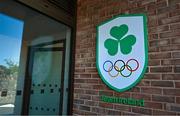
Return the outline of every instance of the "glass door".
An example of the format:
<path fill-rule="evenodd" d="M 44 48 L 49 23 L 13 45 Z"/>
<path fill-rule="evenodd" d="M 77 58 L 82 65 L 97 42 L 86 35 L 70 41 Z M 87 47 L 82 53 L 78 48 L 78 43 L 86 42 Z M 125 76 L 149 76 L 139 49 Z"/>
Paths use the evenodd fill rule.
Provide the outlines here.
<path fill-rule="evenodd" d="M 30 75 L 29 73 L 31 83 L 30 86 L 29 102 L 29 106 L 28 110 L 30 115 L 57 115 L 62 113 L 63 95 L 63 91 L 64 69 L 64 44 L 65 43 L 61 42 L 60 43 L 50 44 L 42 44 L 31 48 L 30 53 L 31 51 L 30 58 L 28 71 L 29 69 Z"/>

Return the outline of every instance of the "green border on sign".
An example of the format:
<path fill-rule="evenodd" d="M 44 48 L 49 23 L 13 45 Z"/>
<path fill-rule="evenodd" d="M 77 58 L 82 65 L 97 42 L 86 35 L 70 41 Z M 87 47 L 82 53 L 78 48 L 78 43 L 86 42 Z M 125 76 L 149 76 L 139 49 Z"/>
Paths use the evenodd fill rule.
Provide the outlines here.
<path fill-rule="evenodd" d="M 123 92 L 130 89 L 136 85 L 136 84 L 140 82 L 144 75 L 146 71 L 148 64 L 148 43 L 147 39 L 148 41 L 147 30 L 147 19 L 145 14 L 125 14 L 123 15 L 119 15 L 112 18 L 99 24 L 100 25 L 97 25 L 96 29 L 97 33 L 96 38 L 96 65 L 98 72 L 99 73 L 101 78 L 107 86 L 108 86 L 112 89 L 118 92 Z M 99 45 L 98 42 L 99 30 L 99 26 L 100 26 L 117 18 L 122 17 L 130 17 L 133 16 L 143 16 L 144 30 L 144 36 L 145 42 L 144 40 L 145 44 L 144 42 L 145 48 L 145 64 L 142 72 L 138 79 L 132 84 L 126 87 L 127 88 L 119 89 L 113 86 L 106 81 L 102 75 L 98 64 L 99 64 L 98 59 L 99 55 L 98 57 L 99 52 L 98 45 Z"/>

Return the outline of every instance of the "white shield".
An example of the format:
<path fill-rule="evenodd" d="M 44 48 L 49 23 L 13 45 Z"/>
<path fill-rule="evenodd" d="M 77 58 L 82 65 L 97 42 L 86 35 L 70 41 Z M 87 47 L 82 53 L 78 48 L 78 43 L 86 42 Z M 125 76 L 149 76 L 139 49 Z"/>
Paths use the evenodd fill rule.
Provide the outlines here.
<path fill-rule="evenodd" d="M 134 15 L 122 15 L 109 20 L 97 26 L 96 57 L 96 62 L 97 68 L 101 78 L 105 83 L 107 85 L 112 89 L 116 91 L 121 92 L 125 91 L 133 87 L 138 83 L 139 83 L 143 76 L 146 71 L 148 60 L 147 30 L 146 21 L 146 16 L 145 16 L 141 14 L 136 14 Z"/>

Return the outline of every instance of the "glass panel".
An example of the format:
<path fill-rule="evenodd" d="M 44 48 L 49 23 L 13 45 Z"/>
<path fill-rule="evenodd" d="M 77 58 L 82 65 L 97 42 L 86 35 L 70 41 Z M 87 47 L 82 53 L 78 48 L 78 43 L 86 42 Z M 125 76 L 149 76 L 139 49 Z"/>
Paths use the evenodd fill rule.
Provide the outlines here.
<path fill-rule="evenodd" d="M 65 51 L 63 56 L 65 60 L 63 63 L 65 64 L 63 68 L 64 70 L 64 79 L 62 83 L 64 84 L 63 97 L 61 96 L 63 102 L 61 107 L 58 109 L 62 109 L 62 114 L 67 114 L 68 95 L 69 91 L 68 91 L 70 77 L 69 76 L 69 67 L 70 51 L 71 33 L 71 29 L 67 26 L 48 17 L 27 7 L 22 4 L 20 4 L 14 0 L 0 0 L 1 2 L 0 7 L 1 11 L 0 13 L 7 14 L 6 18 L 0 17 L 0 64 L 2 58 L 2 65 L 6 66 L 6 62 L 4 60 L 3 54 L 8 54 L 12 56 L 8 59 L 11 59 L 15 65 L 17 61 L 19 70 L 18 75 L 15 103 L 15 106 L 13 102 L 13 95 L 15 95 L 15 90 L 11 91 L 8 89 L 4 89 L 9 85 L 12 87 L 16 86 L 16 81 L 11 78 L 13 80 L 2 78 L 0 78 L 0 85 L 4 85 L 0 87 L 0 114 L 5 114 L 1 112 L 1 104 L 4 108 L 2 110 L 9 114 L 13 111 L 13 106 L 14 108 L 14 114 L 18 115 L 23 114 L 28 114 L 29 102 L 29 97 L 30 97 L 29 93 L 30 85 L 29 85 L 31 77 L 29 70 L 25 71 L 29 63 L 29 59 L 30 59 L 28 50 L 30 46 L 43 45 L 38 47 L 48 49 L 54 48 L 52 49 L 57 49 L 57 47 L 63 47 Z M 15 59 L 19 59 L 19 54 L 18 50 L 21 49 L 20 56 L 20 61 Z M 23 31 L 22 48 L 21 46 L 22 30 Z M 4 110 L 5 107 L 11 107 L 9 112 L 7 108 Z M 57 41 L 64 41 L 65 43 L 61 43 L 57 43 Z M 55 41 L 55 45 L 54 43 L 50 45 L 46 43 L 51 43 Z M 8 21 L 7 25 L 1 24 Z M 34 58 L 35 58 L 38 53 L 34 53 Z M 18 39 L 10 39 L 8 38 L 20 38 Z M 7 43 L 12 40 L 14 42 Z M 12 101 L 10 105 L 8 101 Z M 34 101 L 32 98 L 30 102 Z M 10 95 L 12 95 L 12 99 L 11 99 Z M 19 43 L 17 46 L 16 42 Z M 3 97 L 7 95 L 8 97 Z M 10 17 L 7 16 L 14 16 Z M 33 0 L 28 0 L 31 1 Z M 42 67 L 45 68 L 47 67 Z M 9 105 L 5 106 L 4 105 Z"/>
<path fill-rule="evenodd" d="M 14 18 L 8 16 L 0 13 L 0 114 L 12 114 L 14 109 L 14 105 L 16 92 L 17 79 L 18 75 L 19 65 L 20 53 L 22 37 L 23 27 L 23 22 Z"/>
<path fill-rule="evenodd" d="M 33 63 L 32 76 L 31 93 L 30 97 L 29 114 L 33 114 L 40 115 L 48 114 L 55 115 L 59 114 L 60 97 L 61 79 L 62 68 L 63 52 L 61 51 L 36 51 L 34 54 Z"/>

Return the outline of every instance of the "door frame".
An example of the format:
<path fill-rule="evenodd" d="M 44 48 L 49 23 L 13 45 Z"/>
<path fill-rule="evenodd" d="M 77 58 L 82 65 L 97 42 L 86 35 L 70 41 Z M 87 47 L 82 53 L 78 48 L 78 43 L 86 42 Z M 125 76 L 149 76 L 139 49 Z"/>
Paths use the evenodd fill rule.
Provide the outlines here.
<path fill-rule="evenodd" d="M 51 16 L 50 16 L 44 12 L 41 11 L 27 4 L 22 2 L 19 0 L 15 0 L 15 2 L 27 7 L 37 12 L 54 20 L 67 26 L 71 29 L 70 46 L 70 51 L 69 55 L 70 53 L 69 66 L 69 82 L 68 86 L 69 90 L 67 107 L 67 115 L 72 115 L 73 113 L 73 105 L 74 89 L 74 80 L 75 64 L 75 56 L 76 40 L 76 30 L 77 24 L 76 26 L 77 16 L 77 0 L 74 0 L 75 5 L 73 10 L 74 10 L 73 22 L 72 25 L 69 25 L 69 23 L 62 21 L 55 17 Z M 24 108 L 23 109 L 23 104 L 22 107 L 21 114 L 24 114 L 22 113 Z M 27 61 L 29 60 L 29 57 L 27 57 Z M 28 52 L 29 50 L 31 48 L 28 48 Z M 23 103 L 25 101 L 22 101 L 22 105 Z M 23 94 L 23 98 L 24 100 L 24 96 Z M 29 56 L 29 55 L 30 54 L 26 55 Z M 26 63 L 27 66 L 27 62 Z M 24 88 L 23 90 L 25 90 Z M 24 81 L 25 83 L 25 80 Z"/>
<path fill-rule="evenodd" d="M 40 44 L 34 45 L 28 47 L 28 51 L 26 67 L 25 78 L 24 84 L 23 99 L 22 109 L 21 114 L 24 115 L 28 115 L 29 113 L 29 107 L 31 91 L 32 77 L 32 73 L 34 57 L 34 53 L 37 51 L 43 52 L 44 51 L 62 51 L 63 53 L 62 65 L 61 78 L 62 76 L 61 81 L 61 89 L 59 90 L 60 92 L 60 96 L 59 100 L 60 98 L 59 107 L 59 115 L 62 115 L 63 107 L 64 84 L 64 80 L 65 62 L 66 46 L 66 40 L 64 39 L 62 40 L 58 40 L 49 42 L 45 42 Z M 57 43 L 63 43 L 63 47 L 58 47 L 44 48 L 40 48 L 47 45 L 52 45 Z"/>

